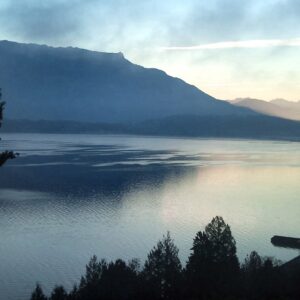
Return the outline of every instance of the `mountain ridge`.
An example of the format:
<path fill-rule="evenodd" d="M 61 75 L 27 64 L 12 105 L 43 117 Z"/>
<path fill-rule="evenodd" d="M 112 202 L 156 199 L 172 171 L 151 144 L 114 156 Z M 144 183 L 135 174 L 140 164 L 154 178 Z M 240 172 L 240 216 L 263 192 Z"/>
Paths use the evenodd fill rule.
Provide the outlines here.
<path fill-rule="evenodd" d="M 121 53 L 105 53 L 76 48 L 53 47 L 4 41 L 0 43 L 0 82 L 9 105 L 7 112 L 9 118 L 18 119 L 22 118 L 33 120 L 39 118 L 51 120 L 93 121 L 100 122 L 130 122 L 143 121 L 147 119 L 164 117 L 180 113 L 201 115 L 212 114 L 220 115 L 229 114 L 253 114 L 250 110 L 240 109 L 216 99 L 195 87 L 178 78 L 169 76 L 163 71 L 152 68 L 147 68 L 131 63 Z"/>
<path fill-rule="evenodd" d="M 256 112 L 272 116 L 293 120 L 300 121 L 300 101 L 296 102 L 290 101 L 283 99 L 274 99 L 270 101 L 260 100 L 262 99 L 248 98 L 237 98 L 228 102 L 237 106 L 251 109 Z"/>
<path fill-rule="evenodd" d="M 2 127 L 5 132 L 76 132 L 115 133 L 204 137 L 267 138 L 284 138 L 298 139 L 300 135 L 300 122 L 293 121 L 267 116 L 248 108 L 240 107 L 215 98 L 178 78 L 170 76 L 163 71 L 152 68 L 146 68 L 132 63 L 121 53 L 106 53 L 71 47 L 53 47 L 4 41 L 0 42 L 0 85 L 3 89 L 4 98 L 7 102 L 5 118 L 9 121 Z"/>

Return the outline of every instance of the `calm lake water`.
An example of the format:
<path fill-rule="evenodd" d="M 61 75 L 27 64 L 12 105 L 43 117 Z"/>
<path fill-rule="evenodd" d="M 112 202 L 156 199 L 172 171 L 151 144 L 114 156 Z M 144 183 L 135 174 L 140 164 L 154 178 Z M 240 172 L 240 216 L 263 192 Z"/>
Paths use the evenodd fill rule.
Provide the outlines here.
<path fill-rule="evenodd" d="M 300 143 L 263 141 L 196 139 L 95 135 L 36 134 L 2 134 L 1 149 L 14 149 L 20 153 L 20 157 L 7 163 L 0 171 L 0 299 L 27 299 L 38 280 L 47 293 L 57 283 L 69 287 L 78 282 L 91 255 L 109 259 L 122 258 L 126 260 L 137 257 L 143 261 L 153 245 L 169 230 L 179 248 L 182 261 L 186 261 L 196 232 L 203 229 L 214 216 L 221 215 L 230 226 L 237 242 L 238 254 L 241 260 L 254 248 L 263 256 L 274 256 L 284 261 L 300 254 L 296 251 L 276 248 L 271 245 L 270 238 L 274 235 L 300 236 Z"/>

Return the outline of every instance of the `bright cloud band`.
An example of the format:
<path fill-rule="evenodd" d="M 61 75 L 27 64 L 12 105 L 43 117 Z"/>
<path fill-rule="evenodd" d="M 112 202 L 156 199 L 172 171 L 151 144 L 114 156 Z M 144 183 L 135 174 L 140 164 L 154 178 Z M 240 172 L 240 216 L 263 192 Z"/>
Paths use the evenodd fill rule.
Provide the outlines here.
<path fill-rule="evenodd" d="M 281 47 L 285 46 L 292 47 L 300 47 L 300 38 L 293 39 L 280 39 L 258 40 L 236 41 L 230 41 L 214 43 L 200 45 L 192 46 L 185 46 L 163 47 L 159 48 L 162 50 L 200 50 L 219 49 L 242 48 L 258 48 L 277 47 Z"/>

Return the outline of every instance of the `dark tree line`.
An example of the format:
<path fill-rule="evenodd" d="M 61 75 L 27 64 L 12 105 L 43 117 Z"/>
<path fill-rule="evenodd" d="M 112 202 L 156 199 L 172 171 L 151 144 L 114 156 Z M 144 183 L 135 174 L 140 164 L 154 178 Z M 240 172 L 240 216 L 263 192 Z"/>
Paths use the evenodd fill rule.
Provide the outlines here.
<path fill-rule="evenodd" d="M 206 227 L 204 231 L 199 231 L 195 236 L 189 257 L 185 267 L 183 267 L 178 256 L 178 249 L 171 238 L 169 232 L 150 252 L 142 268 L 137 260 L 133 260 L 127 263 L 119 259 L 113 262 L 108 262 L 104 260 L 98 260 L 96 256 L 92 257 L 86 267 L 86 273 L 81 279 L 80 284 L 75 286 L 69 293 L 61 286 L 55 286 L 49 298 L 45 296 L 39 283 L 32 294 L 31 300 L 119 300 L 140 299 L 144 300 L 173 299 L 187 299 L 191 300 L 198 299 L 206 300 L 211 299 L 251 299 L 300 299 L 300 273 L 299 268 L 292 271 L 284 268 L 275 260 L 271 258 L 262 258 L 254 250 L 241 265 L 237 257 L 235 240 L 232 235 L 230 228 L 221 217 L 215 217 Z"/>
<path fill-rule="evenodd" d="M 8 159 L 12 159 L 15 158 L 17 154 L 12 151 L 3 151 L 5 152 L 0 152 L 0 168 Z M 6 103 L 2 101 L 2 91 L 0 87 L 0 127 L 1 129 L 3 117 L 3 113 L 5 104 Z"/>

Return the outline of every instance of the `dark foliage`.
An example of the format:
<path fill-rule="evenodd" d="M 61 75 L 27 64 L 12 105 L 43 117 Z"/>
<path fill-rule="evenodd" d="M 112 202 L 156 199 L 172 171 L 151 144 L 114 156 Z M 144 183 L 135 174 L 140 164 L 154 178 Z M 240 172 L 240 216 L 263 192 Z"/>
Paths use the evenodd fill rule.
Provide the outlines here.
<path fill-rule="evenodd" d="M 17 154 L 12 151 L 3 151 L 5 152 L 0 152 L 0 168 L 8 159 L 12 159 L 15 158 Z M 0 127 L 2 126 L 3 114 L 4 107 L 6 103 L 1 101 L 2 97 L 2 92 L 0 87 Z"/>
<path fill-rule="evenodd" d="M 49 300 L 99 300 L 160 299 L 188 300 L 201 299 L 213 300 L 226 299 L 264 300 L 283 299 L 295 300 L 300 298 L 300 266 L 292 268 L 287 264 L 282 265 L 273 258 L 262 258 L 256 251 L 251 252 L 240 267 L 236 253 L 236 245 L 229 226 L 224 221 L 221 217 L 216 217 L 206 226 L 204 231 L 200 231 L 196 234 L 186 268 L 182 268 L 178 253 L 178 249 L 171 238 L 169 233 L 151 250 L 142 270 L 138 261 L 134 260 L 127 263 L 120 259 L 109 263 L 104 260 L 99 261 L 94 255 L 86 267 L 86 273 L 81 279 L 79 287 L 75 286 L 68 294 L 62 286 L 56 286 L 53 290 Z M 41 288 L 38 283 L 32 295 L 31 300 L 47 300 Z"/>
<path fill-rule="evenodd" d="M 86 267 L 86 274 L 82 278 L 78 289 L 75 287 L 71 293 L 73 298 L 70 299 L 81 299 L 88 300 L 99 299 L 108 299 L 112 300 L 116 299 L 125 299 L 123 300 L 131 299 L 135 296 L 139 284 L 138 271 L 138 265 L 134 260 L 127 264 L 122 260 L 119 259 L 114 262 L 107 263 L 105 260 L 98 261 L 96 256 L 93 256 Z"/>
<path fill-rule="evenodd" d="M 151 250 L 145 263 L 144 269 L 142 273 L 142 277 L 144 282 L 145 288 L 145 292 L 144 299 L 176 299 L 180 293 L 181 273 L 182 267 L 178 255 L 179 250 L 174 244 L 173 240 L 171 238 L 169 233 L 167 233 L 167 236 L 163 237 L 163 240 L 159 241 L 155 247 Z"/>
<path fill-rule="evenodd" d="M 12 151 L 5 151 L 1 153 L 0 154 L 0 166 L 2 166 L 8 159 L 12 159 L 16 157 L 16 154 Z"/>
<path fill-rule="evenodd" d="M 40 285 L 38 284 L 37 284 L 35 289 L 32 293 L 31 298 L 31 300 L 47 300 L 47 298 L 44 294 Z"/>
<path fill-rule="evenodd" d="M 236 255 L 236 250 L 235 241 L 231 233 L 230 227 L 227 225 L 221 217 L 215 217 L 206 227 L 204 232 L 198 232 L 194 240 L 191 254 L 187 263 L 186 272 L 187 281 L 189 286 L 194 288 L 188 292 L 191 296 L 200 298 L 201 295 L 212 299 L 214 295 L 222 296 L 223 299 L 227 296 L 234 295 L 237 293 L 237 283 L 239 272 L 239 266 L 238 259 Z"/>
<path fill-rule="evenodd" d="M 64 288 L 63 286 L 56 286 L 53 290 L 51 294 L 51 298 L 49 299 L 54 300 L 64 300 L 69 299 L 66 297 L 68 297 L 67 293 Z"/>

